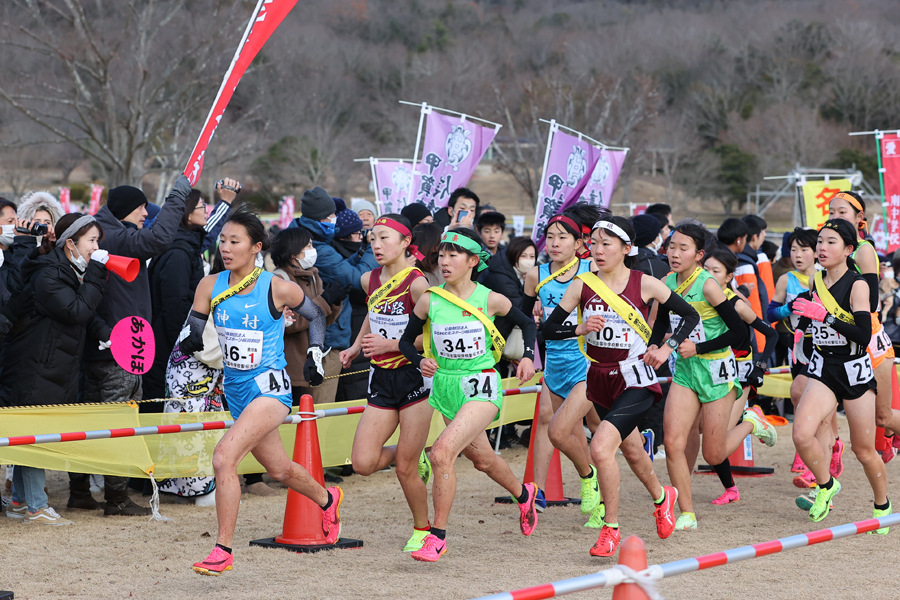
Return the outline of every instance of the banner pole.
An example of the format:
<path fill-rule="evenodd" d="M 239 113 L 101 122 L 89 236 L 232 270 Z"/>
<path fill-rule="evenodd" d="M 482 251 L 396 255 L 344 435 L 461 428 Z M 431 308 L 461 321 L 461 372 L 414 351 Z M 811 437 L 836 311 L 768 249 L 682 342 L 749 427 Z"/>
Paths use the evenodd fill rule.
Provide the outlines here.
<path fill-rule="evenodd" d="M 875 134 L 876 150 L 881 200 L 881 205 L 883 216 L 883 222 L 885 230 L 885 239 L 887 243 L 887 247 L 890 248 L 889 230 L 888 227 L 886 205 L 886 199 L 884 185 L 884 178 L 882 156 L 881 150 L 884 133 L 876 129 Z"/>
<path fill-rule="evenodd" d="M 538 194 L 536 203 L 534 223 L 537 224 L 539 211 L 541 203 L 541 198 L 544 178 L 546 177 L 546 172 L 548 165 L 553 136 L 557 126 L 555 119 L 549 120 L 550 126 L 550 130 L 548 134 L 548 140 L 541 172 L 539 176 Z M 536 228 L 533 228 L 532 237 L 533 241 L 538 242 L 535 238 Z"/>
<path fill-rule="evenodd" d="M 412 165 L 410 188 L 406 201 L 406 205 L 409 205 L 413 198 L 413 192 L 415 188 L 420 143 L 424 122 L 425 113 L 428 106 L 426 102 L 422 102 L 420 112 L 420 116 Z"/>
<path fill-rule="evenodd" d="M 383 208 L 383 201 L 381 198 L 379 187 L 377 179 L 375 166 L 377 161 L 378 160 L 370 156 L 369 161 L 371 169 L 371 173 L 375 195 L 376 203 L 380 209 Z"/>

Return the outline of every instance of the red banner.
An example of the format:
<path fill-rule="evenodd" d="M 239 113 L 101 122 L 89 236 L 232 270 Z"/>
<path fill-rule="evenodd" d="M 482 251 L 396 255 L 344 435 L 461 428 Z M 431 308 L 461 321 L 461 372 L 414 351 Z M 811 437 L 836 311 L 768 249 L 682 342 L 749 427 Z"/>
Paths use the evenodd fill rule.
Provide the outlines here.
<path fill-rule="evenodd" d="M 887 224 L 887 234 L 888 252 L 892 253 L 900 248 L 900 137 L 895 133 L 884 135 L 880 142 L 883 172 L 883 196 L 886 202 Z"/>
<path fill-rule="evenodd" d="M 63 214 L 67 214 L 71 212 L 70 206 L 71 198 L 71 192 L 70 188 L 66 187 L 59 187 L 59 201 L 63 210 Z"/>
<path fill-rule="evenodd" d="M 91 192 L 89 208 L 88 213 L 91 215 L 95 215 L 98 211 L 100 206 L 100 202 L 104 186 L 96 184 L 91 184 Z"/>
<path fill-rule="evenodd" d="M 295 205 L 295 200 L 294 196 L 284 196 L 279 207 L 279 217 L 278 224 L 281 229 L 287 228 L 290 224 L 294 217 Z"/>
<path fill-rule="evenodd" d="M 298 0 L 258 0 L 258 4 L 249 22 L 229 68 L 221 85 L 219 91 L 185 169 L 184 173 L 189 179 L 192 186 L 196 184 L 202 171 L 205 153 L 228 104 L 241 78 L 255 57 L 286 16 L 296 4 Z"/>

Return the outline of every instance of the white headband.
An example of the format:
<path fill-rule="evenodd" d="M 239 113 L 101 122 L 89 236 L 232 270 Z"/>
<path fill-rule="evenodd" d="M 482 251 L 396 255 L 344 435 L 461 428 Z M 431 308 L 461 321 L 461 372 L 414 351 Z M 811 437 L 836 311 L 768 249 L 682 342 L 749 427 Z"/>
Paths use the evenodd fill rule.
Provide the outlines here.
<path fill-rule="evenodd" d="M 638 248 L 628 236 L 623 229 L 616 225 L 616 224 L 609 221 L 602 220 L 595 223 L 593 229 L 598 229 L 598 228 L 606 230 L 618 237 L 627 244 L 631 246 L 628 256 L 636 256 L 638 253 Z"/>

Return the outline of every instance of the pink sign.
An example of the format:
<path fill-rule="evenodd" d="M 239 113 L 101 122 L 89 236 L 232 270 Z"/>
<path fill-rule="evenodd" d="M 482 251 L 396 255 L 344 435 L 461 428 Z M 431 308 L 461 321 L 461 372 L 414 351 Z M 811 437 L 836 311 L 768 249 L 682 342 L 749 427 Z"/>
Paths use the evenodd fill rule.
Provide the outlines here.
<path fill-rule="evenodd" d="M 412 180 L 410 164 L 400 161 L 383 161 L 375 159 L 374 165 L 376 196 L 380 214 L 397 213 L 406 206 Z"/>
<path fill-rule="evenodd" d="M 887 215 L 887 251 L 893 252 L 900 248 L 900 136 L 895 133 L 884 135 L 880 142 L 880 148 L 883 167 L 883 197 L 886 203 L 885 211 Z"/>
<path fill-rule="evenodd" d="M 150 325 L 143 317 L 134 316 L 121 319 L 113 328 L 110 340 L 113 357 L 119 366 L 130 373 L 137 375 L 142 375 L 148 371 L 154 362 L 155 354 L 155 339 Z"/>
<path fill-rule="evenodd" d="M 588 203 L 600 207 L 609 207 L 610 202 L 618 177 L 627 154 L 627 150 L 610 150 L 605 148 L 600 151 L 598 160 L 591 174 L 580 195 L 578 201 Z"/>
<path fill-rule="evenodd" d="M 294 196 L 284 196 L 279 205 L 279 215 L 278 224 L 281 229 L 286 229 L 294 218 L 295 202 Z"/>
<path fill-rule="evenodd" d="M 59 187 L 59 201 L 62 207 L 64 215 L 71 212 L 70 201 L 71 203 L 71 192 L 70 188 L 66 187 Z"/>
<path fill-rule="evenodd" d="M 95 215 L 98 211 L 100 207 L 100 202 L 104 186 L 96 184 L 91 184 L 91 194 L 90 198 L 89 211 L 88 211 L 90 215 Z"/>

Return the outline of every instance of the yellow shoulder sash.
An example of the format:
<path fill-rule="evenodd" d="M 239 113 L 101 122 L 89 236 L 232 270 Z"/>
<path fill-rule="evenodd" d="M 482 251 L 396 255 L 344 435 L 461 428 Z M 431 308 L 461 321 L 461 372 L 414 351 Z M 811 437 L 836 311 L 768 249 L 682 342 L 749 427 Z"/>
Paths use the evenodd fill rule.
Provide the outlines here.
<path fill-rule="evenodd" d="M 251 273 L 234 286 L 230 287 L 219 295 L 212 299 L 210 307 L 211 312 L 215 310 L 218 305 L 229 298 L 239 293 L 251 285 L 260 276 L 263 271 L 263 269 L 256 267 Z"/>

